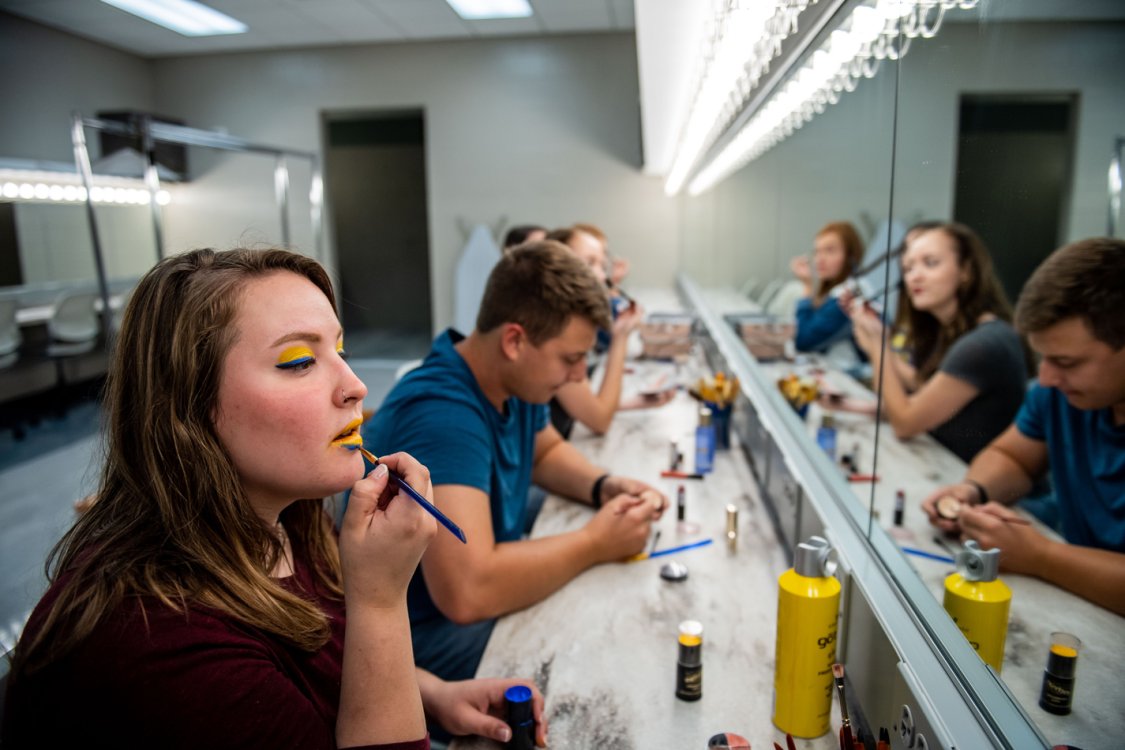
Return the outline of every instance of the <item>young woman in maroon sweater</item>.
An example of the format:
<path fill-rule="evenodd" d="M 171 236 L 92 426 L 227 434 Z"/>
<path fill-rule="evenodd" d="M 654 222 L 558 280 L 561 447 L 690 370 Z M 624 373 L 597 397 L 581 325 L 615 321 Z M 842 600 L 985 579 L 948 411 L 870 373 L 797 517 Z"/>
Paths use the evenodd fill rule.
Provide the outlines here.
<path fill-rule="evenodd" d="M 106 390 L 106 456 L 96 500 L 50 555 L 51 586 L 29 620 L 14 657 L 2 732 L 4 747 L 318 748 L 359 747 L 406 750 L 427 749 L 426 714 L 454 734 L 478 733 L 505 741 L 508 727 L 497 717 L 509 679 L 446 683 L 414 667 L 406 604 L 406 586 L 435 530 L 433 519 L 388 483 L 387 466 L 428 496 L 432 494 L 427 469 L 406 454 L 390 455 L 365 479 L 363 459 L 355 450 L 366 388 L 346 364 L 331 282 L 316 262 L 286 251 L 197 251 L 162 261 L 140 281 L 125 314 Z M 351 499 L 337 539 L 319 499 L 351 487 Z M 540 744 L 545 742 L 541 695 L 534 692 Z"/>

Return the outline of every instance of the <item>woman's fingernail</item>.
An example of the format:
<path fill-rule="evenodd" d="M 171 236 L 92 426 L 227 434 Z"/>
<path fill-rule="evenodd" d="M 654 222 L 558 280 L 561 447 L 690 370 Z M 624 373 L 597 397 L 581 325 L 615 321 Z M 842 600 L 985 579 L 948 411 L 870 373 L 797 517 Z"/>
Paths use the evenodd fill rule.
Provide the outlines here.
<path fill-rule="evenodd" d="M 378 479 L 382 479 L 387 475 L 388 471 L 387 467 L 383 463 L 376 466 L 372 474 Z"/>
<path fill-rule="evenodd" d="M 511 730 L 508 726 L 503 726 L 497 733 L 497 739 L 502 742 L 506 742 L 510 741 L 512 734 Z"/>

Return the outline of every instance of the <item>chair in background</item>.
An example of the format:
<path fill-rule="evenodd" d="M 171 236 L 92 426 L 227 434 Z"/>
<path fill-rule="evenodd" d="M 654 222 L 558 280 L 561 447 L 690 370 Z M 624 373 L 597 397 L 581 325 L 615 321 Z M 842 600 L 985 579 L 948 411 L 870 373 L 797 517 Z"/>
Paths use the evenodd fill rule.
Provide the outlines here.
<path fill-rule="evenodd" d="M 773 279 L 768 281 L 758 294 L 753 300 L 764 309 L 767 307 L 774 296 L 780 289 L 784 282 L 780 279 Z"/>
<path fill-rule="evenodd" d="M 797 302 L 804 296 L 804 286 L 802 282 L 795 280 L 789 280 L 779 287 L 765 306 L 765 312 L 779 319 L 790 320 L 795 319 L 795 310 Z"/>
<path fill-rule="evenodd" d="M 100 331 L 100 325 L 95 305 L 99 294 L 91 291 L 74 291 L 63 293 L 58 299 L 51 317 L 47 325 L 50 340 L 47 347 L 47 355 L 55 361 L 58 375 L 58 386 L 64 386 L 67 382 L 65 367 L 65 361 L 81 356 L 93 350 L 97 344 Z"/>
<path fill-rule="evenodd" d="M 418 367 L 423 363 L 423 359 L 419 359 L 406 360 L 397 368 L 394 376 L 394 380 L 396 383 L 405 375 Z"/>
<path fill-rule="evenodd" d="M 0 370 L 13 366 L 19 358 L 19 351 L 22 340 L 22 336 L 16 315 L 18 307 L 18 301 L 14 298 L 0 298 Z"/>

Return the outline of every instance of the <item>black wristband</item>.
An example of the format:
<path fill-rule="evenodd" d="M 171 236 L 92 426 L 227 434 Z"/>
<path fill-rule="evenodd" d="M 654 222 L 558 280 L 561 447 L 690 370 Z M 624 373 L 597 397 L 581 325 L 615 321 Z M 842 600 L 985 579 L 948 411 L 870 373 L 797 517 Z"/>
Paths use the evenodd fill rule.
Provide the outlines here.
<path fill-rule="evenodd" d="M 977 489 L 979 497 L 979 504 L 983 505 L 989 502 L 989 496 L 984 486 L 978 482 L 966 478 L 963 482 L 973 486 Z"/>
<path fill-rule="evenodd" d="M 600 476 L 594 481 L 591 492 L 591 504 L 596 509 L 601 508 L 602 504 L 601 492 L 604 481 L 611 475 L 607 473 Z"/>

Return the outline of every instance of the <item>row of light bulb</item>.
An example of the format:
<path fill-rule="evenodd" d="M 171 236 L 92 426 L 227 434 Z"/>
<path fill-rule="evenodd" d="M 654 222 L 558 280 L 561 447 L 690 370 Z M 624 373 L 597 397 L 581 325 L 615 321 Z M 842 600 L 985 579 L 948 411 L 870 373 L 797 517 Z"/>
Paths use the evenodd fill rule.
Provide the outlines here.
<path fill-rule="evenodd" d="M 846 21 L 808 59 L 804 65 L 782 88 L 767 101 L 715 159 L 698 173 L 689 185 L 689 194 L 696 195 L 703 192 L 777 144 L 838 100 L 843 93 L 853 91 L 861 78 L 874 78 L 882 59 L 899 59 L 906 51 L 912 38 L 932 38 L 936 34 L 945 11 L 955 7 L 968 10 L 977 4 L 977 0 L 877 0 L 872 3 L 857 6 Z"/>
<path fill-rule="evenodd" d="M 5 182 L 0 188 L 0 196 L 5 200 L 41 201 L 71 203 L 84 202 L 88 199 L 85 186 L 69 184 L 63 185 L 57 184 Z M 95 204 L 146 205 L 151 204 L 151 193 L 145 189 L 105 186 L 93 186 L 90 190 L 90 198 Z M 156 200 L 159 205 L 168 205 L 171 201 L 171 197 L 167 190 L 159 190 L 156 194 Z"/>
<path fill-rule="evenodd" d="M 810 4 L 810 0 L 737 0 L 722 5 L 714 22 L 714 31 L 708 43 L 710 48 L 695 87 L 695 97 L 683 128 L 672 165 L 665 183 L 665 193 L 672 196 L 680 190 L 698 158 L 743 106 L 748 96 L 768 68 L 769 62 L 780 52 L 781 41 L 794 31 L 796 16 Z"/>

